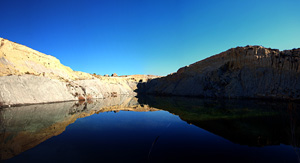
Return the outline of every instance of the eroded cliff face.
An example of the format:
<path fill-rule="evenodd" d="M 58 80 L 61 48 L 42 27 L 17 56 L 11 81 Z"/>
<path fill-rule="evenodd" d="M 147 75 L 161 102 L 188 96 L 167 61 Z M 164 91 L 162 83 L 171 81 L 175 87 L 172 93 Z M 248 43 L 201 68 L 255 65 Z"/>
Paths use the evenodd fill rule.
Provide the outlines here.
<path fill-rule="evenodd" d="M 113 96 L 126 95 L 136 95 L 135 91 L 139 82 L 145 82 L 150 78 L 154 78 L 157 76 L 144 76 L 138 75 L 119 77 L 107 77 L 96 75 L 92 75 L 87 73 L 75 71 L 68 67 L 61 64 L 59 60 L 52 56 L 44 54 L 22 45 L 0 38 L 0 107 L 4 107 L 22 104 L 33 104 L 40 103 L 57 102 L 75 100 L 81 100 L 85 101 L 95 98 L 105 98 Z"/>
<path fill-rule="evenodd" d="M 22 104 L 30 104 L 43 103 L 56 102 L 77 100 L 86 101 L 97 98 L 103 98 L 114 97 L 122 95 L 135 95 L 134 88 L 129 87 L 129 83 L 134 85 L 136 83 L 129 81 L 105 81 L 98 79 L 78 80 L 74 81 L 64 82 L 57 80 L 39 76 L 29 75 L 24 75 L 18 76 L 14 75 L 10 76 L 0 77 L 0 107 L 12 106 Z"/>
<path fill-rule="evenodd" d="M 280 51 L 276 49 L 265 48 L 260 46 L 247 46 L 234 48 L 185 67 L 181 68 L 175 73 L 159 79 L 154 79 L 144 84 L 139 84 L 139 92 L 141 93 L 170 95 L 191 96 L 215 97 L 238 98 L 242 97 L 249 98 L 267 98 L 290 99 L 300 99 L 300 69 L 299 65 L 300 61 L 300 49 Z"/>
<path fill-rule="evenodd" d="M 12 42 L 6 39 L 0 38 L 0 76 L 16 75 L 33 74 L 31 75 L 42 76 L 47 77 L 53 79 L 66 80 L 93 79 L 93 76 L 87 73 L 76 71 L 74 71 L 69 67 L 62 65 L 58 59 L 50 55 L 47 55 L 42 53 L 20 44 Z"/>

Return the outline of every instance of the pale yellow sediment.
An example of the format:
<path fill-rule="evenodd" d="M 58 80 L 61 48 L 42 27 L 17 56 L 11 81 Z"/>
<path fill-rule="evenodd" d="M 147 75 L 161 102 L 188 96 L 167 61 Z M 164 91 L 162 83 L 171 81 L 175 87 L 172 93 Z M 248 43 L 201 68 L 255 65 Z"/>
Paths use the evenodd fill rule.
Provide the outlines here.
<path fill-rule="evenodd" d="M 2 38 L 0 38 L 0 76 L 17 75 L 30 74 L 34 75 L 45 76 L 51 78 L 63 80 L 72 80 L 87 79 L 91 79 L 95 77 L 87 73 L 74 71 L 69 67 L 62 65 L 58 59 L 50 55 L 45 54 L 32 49 L 23 45 L 18 44 Z"/>

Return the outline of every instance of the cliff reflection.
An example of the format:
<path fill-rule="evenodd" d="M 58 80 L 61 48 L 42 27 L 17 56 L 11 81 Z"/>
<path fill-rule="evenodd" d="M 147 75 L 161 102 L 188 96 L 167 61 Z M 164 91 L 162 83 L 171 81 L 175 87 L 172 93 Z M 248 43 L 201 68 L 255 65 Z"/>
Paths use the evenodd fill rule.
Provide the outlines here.
<path fill-rule="evenodd" d="M 145 97 L 139 97 L 139 102 L 159 109 L 163 109 L 180 116 L 181 119 L 189 123 L 193 124 L 210 132 L 223 137 L 232 142 L 242 145 L 254 146 L 259 147 L 270 145 L 277 145 L 281 144 L 292 145 L 295 149 L 297 153 L 299 153 L 300 127 L 300 119 L 299 115 L 300 111 L 300 103 L 277 102 L 273 102 L 253 100 L 218 100 L 194 98 L 174 97 L 143 96 Z"/>
<path fill-rule="evenodd" d="M 140 162 L 151 154 L 151 159 L 158 161 L 164 161 L 164 159 L 175 158 L 173 160 L 191 158 L 189 159 L 199 158 L 199 154 L 202 154 L 201 159 L 211 160 L 215 153 L 223 154 L 218 161 L 224 158 L 231 160 L 244 160 L 244 157 L 252 158 L 251 153 L 260 149 L 269 150 L 265 148 L 251 148 L 265 146 L 285 144 L 293 147 L 299 159 L 300 118 L 299 117 L 300 107 L 299 103 L 275 102 L 270 102 L 254 100 L 218 100 L 176 97 L 161 97 L 149 96 L 137 98 L 133 97 L 121 96 L 86 103 L 72 102 L 58 103 L 7 108 L 0 110 L 0 155 L 2 160 L 14 157 L 12 162 L 22 161 L 28 156 L 32 156 L 42 149 L 48 148 L 47 144 L 52 144 L 52 149 L 44 150 L 44 154 L 55 150 L 57 145 L 61 146 L 62 156 L 64 157 L 63 152 L 70 150 L 70 156 L 65 159 L 68 160 L 78 153 L 82 154 L 82 159 L 77 162 L 86 161 L 86 158 L 98 159 L 97 153 L 101 153 L 101 159 L 110 159 L 118 154 L 120 160 L 136 158 Z M 143 113 L 125 112 L 94 115 L 99 113 L 125 111 L 156 111 L 161 109 L 165 111 Z M 73 141 L 68 141 L 66 148 L 60 143 L 77 136 Z M 271 158 L 261 157 L 266 153 L 262 152 L 259 156 L 262 160 Z M 292 155 L 291 159 L 295 161 L 293 148 L 291 148 Z M 76 149 L 70 146 L 77 142 Z M 280 152 L 287 149 L 280 147 Z M 54 136 L 58 136 L 47 141 L 46 140 Z M 78 157 L 73 157 L 76 162 Z M 36 146 L 35 149 L 27 150 Z M 171 113 L 178 115 L 174 117 Z M 52 153 L 55 157 L 57 153 Z M 77 120 L 84 117 L 88 117 L 83 119 Z M 194 124 L 192 126 L 186 123 Z"/>
<path fill-rule="evenodd" d="M 41 143 L 50 138 L 58 135 L 65 131 L 66 127 L 70 124 L 74 123 L 78 118 L 82 118 L 97 113 L 113 111 L 117 112 L 121 110 L 128 111 L 155 111 L 158 109 L 151 108 L 146 105 L 142 106 L 138 104 L 136 97 L 121 96 L 119 97 L 115 97 L 97 100 L 97 101 L 85 103 L 74 102 L 54 103 L 50 104 L 32 105 L 16 107 L 6 108 L 0 110 L 0 160 L 8 159 L 36 146 Z"/>

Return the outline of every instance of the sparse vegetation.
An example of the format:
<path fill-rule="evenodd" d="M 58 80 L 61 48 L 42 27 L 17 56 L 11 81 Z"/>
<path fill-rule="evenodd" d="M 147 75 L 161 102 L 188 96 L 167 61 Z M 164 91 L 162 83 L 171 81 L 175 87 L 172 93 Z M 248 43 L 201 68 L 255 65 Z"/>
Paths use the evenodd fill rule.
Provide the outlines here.
<path fill-rule="evenodd" d="M 111 92 L 111 97 L 117 97 L 117 92 Z"/>
<path fill-rule="evenodd" d="M 95 73 L 91 74 L 91 75 L 97 78 L 101 79 L 103 77 L 100 75 L 96 75 L 98 74 Z"/>
<path fill-rule="evenodd" d="M 79 101 L 85 101 L 85 96 L 84 98 L 81 94 L 78 98 Z"/>
<path fill-rule="evenodd" d="M 86 98 L 87 101 L 92 101 L 93 97 L 92 95 L 88 94 Z"/>

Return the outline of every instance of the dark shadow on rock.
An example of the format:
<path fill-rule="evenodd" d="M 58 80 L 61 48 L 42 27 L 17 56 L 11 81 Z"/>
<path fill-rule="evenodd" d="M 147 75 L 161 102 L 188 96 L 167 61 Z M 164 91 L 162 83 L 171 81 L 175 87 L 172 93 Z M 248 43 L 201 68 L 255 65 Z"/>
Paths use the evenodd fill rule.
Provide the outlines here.
<path fill-rule="evenodd" d="M 243 98 L 266 99 L 271 99 L 300 100 L 300 68 L 299 70 L 300 49 L 296 49 L 283 51 L 256 46 L 248 46 L 230 49 L 227 51 L 195 63 L 185 67 L 181 68 L 176 72 L 164 77 L 151 80 L 146 83 L 139 83 L 137 91 L 140 94 L 169 95 L 176 96 L 185 96 L 217 98 Z"/>

